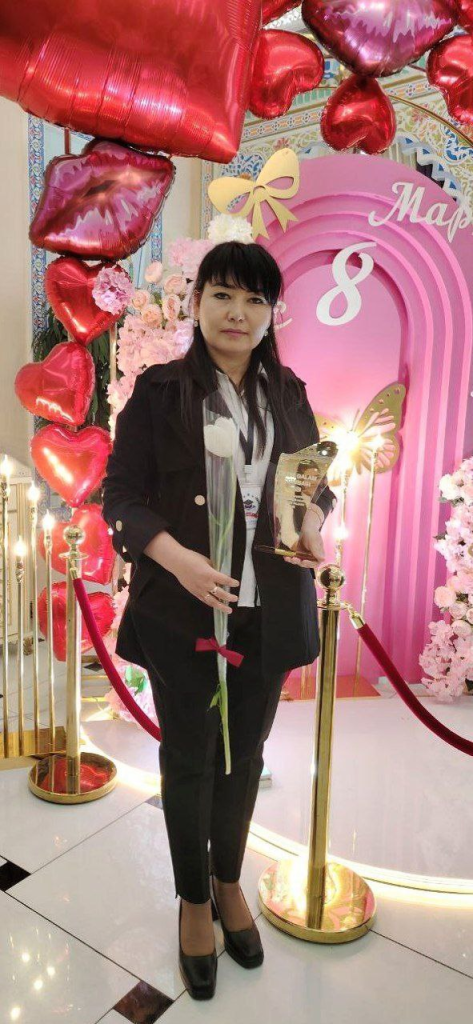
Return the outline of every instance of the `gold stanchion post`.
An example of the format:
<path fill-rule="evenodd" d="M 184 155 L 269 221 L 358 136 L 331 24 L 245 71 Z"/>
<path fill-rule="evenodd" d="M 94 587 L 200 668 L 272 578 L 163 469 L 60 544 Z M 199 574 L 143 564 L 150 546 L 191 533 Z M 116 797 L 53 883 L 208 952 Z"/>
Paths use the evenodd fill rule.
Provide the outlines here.
<path fill-rule="evenodd" d="M 2 534 L 2 628 L 3 632 L 2 655 L 3 709 L 3 757 L 7 757 L 11 754 L 9 732 L 9 691 L 8 668 L 8 595 L 8 503 L 10 492 L 9 480 L 11 473 L 11 464 L 5 454 L 1 468 Z"/>
<path fill-rule="evenodd" d="M 324 600 L 319 600 L 321 646 L 318 664 L 316 703 L 314 756 L 311 807 L 311 820 L 307 864 L 304 858 L 277 861 L 262 874 L 259 883 L 259 901 L 264 915 L 277 927 L 299 938 L 318 943 L 340 943 L 354 940 L 366 933 L 373 924 L 375 913 L 374 897 L 366 882 L 346 866 L 327 860 L 327 838 L 328 830 L 333 716 L 335 696 L 338 624 L 340 608 L 339 591 L 345 580 L 343 571 L 334 563 L 319 569 L 317 580 L 325 590 Z"/>
<path fill-rule="evenodd" d="M 15 571 L 17 583 L 17 608 L 18 626 L 17 649 L 17 677 L 18 699 L 18 732 L 19 754 L 23 755 L 25 751 L 24 724 L 24 609 L 24 574 L 25 570 L 24 559 L 26 548 L 21 536 L 15 546 Z"/>
<path fill-rule="evenodd" d="M 79 803 L 92 801 L 105 795 L 113 789 L 117 782 L 116 767 L 113 761 L 99 754 L 80 750 L 81 667 L 81 620 L 75 596 L 73 581 L 81 576 L 81 561 L 84 556 L 79 553 L 79 546 L 85 535 L 78 526 L 68 525 L 63 534 L 69 546 L 69 552 L 63 556 L 67 562 L 66 612 L 67 616 L 66 737 L 66 754 L 51 754 L 36 764 L 29 774 L 29 787 L 34 794 L 47 801 L 61 803 Z"/>

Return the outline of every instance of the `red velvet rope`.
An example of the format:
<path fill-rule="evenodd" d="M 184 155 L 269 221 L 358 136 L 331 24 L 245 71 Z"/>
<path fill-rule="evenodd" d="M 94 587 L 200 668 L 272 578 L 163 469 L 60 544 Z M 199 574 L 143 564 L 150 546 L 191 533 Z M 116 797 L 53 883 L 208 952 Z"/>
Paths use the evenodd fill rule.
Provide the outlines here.
<path fill-rule="evenodd" d="M 95 619 L 84 584 L 83 579 L 75 579 L 73 583 L 77 599 L 98 658 L 112 686 L 121 700 L 139 724 L 156 740 L 161 741 L 161 732 L 158 726 L 147 716 L 134 699 L 129 689 L 123 681 L 112 661 L 98 630 Z"/>
<path fill-rule="evenodd" d="M 380 665 L 398 694 L 418 719 L 437 736 L 455 748 L 469 755 L 473 755 L 473 742 L 457 734 L 445 726 L 433 715 L 427 710 L 409 688 L 401 676 L 379 641 L 368 625 L 365 623 L 357 630 L 365 643 Z"/>

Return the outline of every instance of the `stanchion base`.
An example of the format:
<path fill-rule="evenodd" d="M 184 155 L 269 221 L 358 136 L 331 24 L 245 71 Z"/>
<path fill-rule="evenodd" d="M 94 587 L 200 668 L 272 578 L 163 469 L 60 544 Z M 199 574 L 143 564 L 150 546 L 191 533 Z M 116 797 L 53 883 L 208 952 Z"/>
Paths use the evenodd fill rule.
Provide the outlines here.
<path fill-rule="evenodd" d="M 301 866 L 297 858 L 275 862 L 260 877 L 258 888 L 259 903 L 265 917 L 278 928 L 298 938 L 313 942 L 332 944 L 352 941 L 364 935 L 373 925 L 376 909 L 373 893 L 365 881 L 346 866 L 329 861 L 326 868 L 326 890 L 322 912 L 314 926 L 308 926 L 306 912 L 306 877 L 301 875 Z"/>
<path fill-rule="evenodd" d="M 103 797 L 115 787 L 117 780 L 117 771 L 114 762 L 100 754 L 81 751 L 78 776 L 68 775 L 68 758 L 63 754 L 52 755 L 43 759 L 33 766 L 28 778 L 28 784 L 31 791 L 41 799 L 52 802 L 69 804 L 87 802 Z"/>

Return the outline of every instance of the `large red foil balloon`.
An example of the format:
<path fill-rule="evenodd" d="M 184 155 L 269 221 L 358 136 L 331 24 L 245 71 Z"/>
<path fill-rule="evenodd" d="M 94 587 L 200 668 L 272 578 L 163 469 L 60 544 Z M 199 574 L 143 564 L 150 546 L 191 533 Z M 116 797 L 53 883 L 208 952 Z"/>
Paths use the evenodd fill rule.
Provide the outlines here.
<path fill-rule="evenodd" d="M 473 124 L 473 38 L 468 35 L 459 35 L 441 43 L 430 52 L 427 64 L 427 71 L 429 82 L 440 90 L 444 96 L 450 115 L 465 124 Z"/>
<path fill-rule="evenodd" d="M 86 146 L 81 155 L 56 157 L 49 163 L 45 173 L 44 188 L 29 232 L 31 241 L 37 246 L 54 252 L 79 255 L 83 258 L 116 260 L 124 258 L 140 247 L 148 235 L 174 180 L 175 168 L 171 161 L 163 156 L 147 155 L 114 142 L 94 141 Z"/>
<path fill-rule="evenodd" d="M 76 342 L 65 342 L 56 345 L 42 362 L 28 363 L 20 369 L 15 378 L 15 392 L 23 406 L 32 414 L 54 422 L 71 426 L 80 426 L 86 418 L 95 386 L 95 368 L 93 359 L 84 346 Z"/>
<path fill-rule="evenodd" d="M 349 76 L 335 91 L 330 97 L 324 109 L 321 120 L 321 131 L 324 141 L 335 150 L 343 150 L 353 147 L 358 147 L 365 153 L 372 155 L 383 152 L 393 141 L 396 129 L 396 123 L 394 109 L 389 99 L 374 79 Z"/>
<path fill-rule="evenodd" d="M 83 580 L 99 584 L 106 585 L 111 581 L 114 562 L 116 557 L 108 527 L 102 516 L 102 507 L 94 502 L 75 509 L 72 516 L 67 525 L 75 525 L 81 528 L 85 535 L 80 547 L 80 551 L 87 556 L 81 563 Z M 56 522 L 51 532 L 52 548 L 51 559 L 53 570 L 64 575 L 66 570 L 65 561 L 60 556 L 68 551 L 68 545 L 64 538 L 65 522 Z M 38 545 L 40 553 L 45 559 L 44 531 L 40 531 Z"/>
<path fill-rule="evenodd" d="M 311 41 L 295 33 L 268 29 L 260 34 L 256 50 L 253 77 L 249 103 L 249 108 L 255 116 L 267 119 L 273 118 L 281 115 L 289 110 L 295 95 L 316 88 L 322 78 L 324 70 L 324 58 L 319 48 Z"/>
<path fill-rule="evenodd" d="M 68 332 L 79 342 L 86 345 L 96 337 L 108 329 L 119 319 L 119 315 L 105 311 L 96 305 L 92 292 L 99 272 L 107 264 L 101 263 L 90 266 L 73 257 L 61 257 L 48 264 L 45 275 L 45 289 L 48 300 L 55 314 Z M 120 266 L 115 266 L 114 270 L 127 276 Z"/>
<path fill-rule="evenodd" d="M 0 94 L 19 103 L 29 113 L 92 136 L 120 140 L 139 147 L 226 163 L 238 152 L 249 92 L 254 46 L 261 21 L 261 0 L 132 0 L 71 0 L 16 0 L 2 3 L 0 39 Z"/>
<path fill-rule="evenodd" d="M 263 24 L 265 24 L 283 16 L 287 12 L 299 6 L 300 0 L 263 0 L 262 10 Z"/>
<path fill-rule="evenodd" d="M 452 29 L 457 15 L 456 0 L 302 0 L 302 15 L 305 22 L 320 42 L 344 64 L 358 74 L 380 77 L 392 74 L 420 57 Z"/>
<path fill-rule="evenodd" d="M 66 582 L 57 582 L 52 585 L 53 639 L 53 649 L 55 657 L 60 661 L 65 661 L 67 652 L 66 587 Z M 114 617 L 113 601 L 111 595 L 100 591 L 88 594 L 92 608 L 101 636 L 105 636 L 110 630 Z M 47 600 L 46 587 L 39 594 L 37 603 L 39 627 L 43 636 L 47 638 Z M 93 646 L 86 626 L 82 619 L 82 629 L 81 648 L 82 654 Z M 77 615 L 81 615 L 79 609 Z M 66 524 L 62 524 L 64 529 Z"/>
<path fill-rule="evenodd" d="M 107 431 L 99 427 L 87 427 L 75 433 L 62 426 L 49 425 L 37 431 L 30 443 L 31 454 L 35 465 L 43 479 L 71 506 L 77 507 L 83 503 L 89 495 L 99 487 L 105 473 L 107 460 L 112 448 L 111 438 Z"/>

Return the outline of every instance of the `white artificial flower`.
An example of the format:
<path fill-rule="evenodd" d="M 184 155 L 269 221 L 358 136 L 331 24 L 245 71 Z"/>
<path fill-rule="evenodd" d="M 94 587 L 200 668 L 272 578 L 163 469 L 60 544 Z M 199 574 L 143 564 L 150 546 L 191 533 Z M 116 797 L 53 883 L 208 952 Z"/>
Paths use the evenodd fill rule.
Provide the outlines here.
<path fill-rule="evenodd" d="M 219 214 L 210 221 L 207 231 L 207 236 L 210 241 L 216 244 L 228 241 L 238 241 L 247 244 L 253 242 L 252 229 L 250 224 L 246 219 L 228 214 Z"/>
<path fill-rule="evenodd" d="M 446 500 L 453 500 L 460 496 L 460 491 L 453 480 L 452 475 L 446 474 L 440 479 L 439 488 L 441 493 Z"/>
<path fill-rule="evenodd" d="M 204 440 L 205 448 L 212 454 L 222 457 L 232 457 L 237 447 L 238 439 L 237 431 L 233 420 L 223 416 L 219 416 L 213 424 L 208 424 L 204 426 Z"/>

